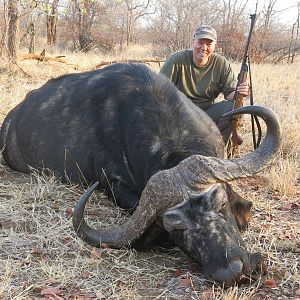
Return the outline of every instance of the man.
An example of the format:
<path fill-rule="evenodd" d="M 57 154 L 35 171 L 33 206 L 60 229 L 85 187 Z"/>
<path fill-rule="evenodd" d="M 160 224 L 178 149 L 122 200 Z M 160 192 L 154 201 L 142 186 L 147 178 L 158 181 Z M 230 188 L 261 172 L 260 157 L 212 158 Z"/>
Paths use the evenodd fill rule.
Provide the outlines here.
<path fill-rule="evenodd" d="M 192 44 L 192 50 L 186 50 L 174 53 L 167 60 L 159 72 L 163 74 L 173 82 L 177 88 L 193 101 L 196 105 L 204 110 L 212 118 L 219 128 L 226 144 L 231 134 L 231 122 L 230 118 L 220 118 L 223 114 L 229 111 L 233 108 L 235 90 L 237 81 L 229 62 L 222 56 L 214 53 L 217 40 L 217 34 L 214 28 L 207 26 L 200 26 L 194 33 Z M 244 96 L 248 96 L 249 92 L 249 87 L 247 83 L 243 83 L 238 86 L 237 91 Z M 220 93 L 223 93 L 225 100 L 217 103 L 213 103 Z"/>

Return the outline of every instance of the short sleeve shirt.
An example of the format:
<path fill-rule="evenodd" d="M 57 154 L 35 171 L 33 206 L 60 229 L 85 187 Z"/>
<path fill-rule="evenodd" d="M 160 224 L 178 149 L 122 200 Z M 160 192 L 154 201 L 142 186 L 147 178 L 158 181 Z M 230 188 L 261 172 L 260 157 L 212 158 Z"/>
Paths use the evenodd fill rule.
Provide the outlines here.
<path fill-rule="evenodd" d="M 160 71 L 163 74 L 173 82 L 177 88 L 189 98 L 198 106 L 203 109 L 205 109 L 209 107 L 222 92 L 226 98 L 235 89 L 237 82 L 234 73 L 230 64 L 223 56 L 214 53 L 210 56 L 208 61 L 205 66 L 197 66 L 193 61 L 193 54 L 192 50 L 184 50 L 186 51 L 177 52 L 171 55 L 164 64 Z"/>

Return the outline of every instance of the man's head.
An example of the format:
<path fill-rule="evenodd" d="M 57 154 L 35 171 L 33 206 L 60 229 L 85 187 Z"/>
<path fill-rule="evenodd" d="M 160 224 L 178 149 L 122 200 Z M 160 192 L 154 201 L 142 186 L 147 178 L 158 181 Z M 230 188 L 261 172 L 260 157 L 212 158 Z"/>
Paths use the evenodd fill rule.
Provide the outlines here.
<path fill-rule="evenodd" d="M 217 41 L 217 34 L 215 29 L 210 26 L 205 25 L 203 26 L 199 26 L 196 30 L 193 36 L 192 48 L 193 50 L 193 60 L 195 64 L 199 66 L 203 66 L 207 63 L 209 58 L 213 52 L 215 48 L 215 45 Z"/>

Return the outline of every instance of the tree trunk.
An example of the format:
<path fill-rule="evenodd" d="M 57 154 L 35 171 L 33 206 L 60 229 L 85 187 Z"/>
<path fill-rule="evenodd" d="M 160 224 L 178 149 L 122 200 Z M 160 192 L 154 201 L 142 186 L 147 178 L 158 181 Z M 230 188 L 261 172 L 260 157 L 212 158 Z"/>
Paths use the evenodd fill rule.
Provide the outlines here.
<path fill-rule="evenodd" d="M 57 10 L 58 2 L 60 0 L 53 0 L 51 12 L 48 16 L 47 14 L 47 43 L 48 45 L 52 45 L 56 43 L 57 30 L 58 18 L 58 8 Z"/>
<path fill-rule="evenodd" d="M 0 57 L 2 57 L 3 52 L 3 48 L 4 50 L 6 44 L 7 28 L 7 16 L 6 5 L 6 1 L 3 1 L 3 25 L 2 32 L 1 36 L 2 34 L 1 44 L 0 53 Z"/>
<path fill-rule="evenodd" d="M 92 46 L 92 28 L 94 21 L 96 11 L 95 10 L 95 1 L 89 0 L 87 0 L 83 2 L 84 6 L 84 10 L 79 7 L 78 8 L 79 15 L 78 24 L 79 34 L 78 39 L 80 47 L 80 50 L 86 52 L 90 50 Z"/>
<path fill-rule="evenodd" d="M 29 37 L 29 53 L 34 53 L 35 49 L 35 27 L 33 22 L 32 21 L 29 25 L 28 31 Z"/>
<path fill-rule="evenodd" d="M 19 30 L 18 22 L 19 24 L 18 9 L 18 1 L 16 0 L 9 0 L 8 3 L 8 22 L 7 43 L 7 47 L 9 55 L 13 58 L 15 58 L 17 53 L 18 45 Z"/>
<path fill-rule="evenodd" d="M 299 34 L 300 20 L 299 21 L 300 17 L 300 2 L 298 2 L 298 15 L 297 20 L 295 24 L 296 30 L 295 38 L 294 47 L 291 60 L 291 63 L 294 63 L 295 54 L 296 50 L 297 43 L 299 38 Z"/>

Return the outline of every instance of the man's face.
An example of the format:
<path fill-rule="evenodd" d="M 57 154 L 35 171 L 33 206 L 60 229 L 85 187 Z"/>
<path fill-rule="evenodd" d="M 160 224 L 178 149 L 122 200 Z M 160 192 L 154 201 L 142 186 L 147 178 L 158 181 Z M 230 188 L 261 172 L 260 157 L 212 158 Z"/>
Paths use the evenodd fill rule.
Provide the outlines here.
<path fill-rule="evenodd" d="M 213 52 L 215 48 L 215 42 L 209 39 L 204 39 L 206 38 L 202 39 L 194 39 L 192 43 L 193 55 L 193 60 L 196 65 L 198 65 L 202 66 L 206 64 L 209 58 Z"/>

